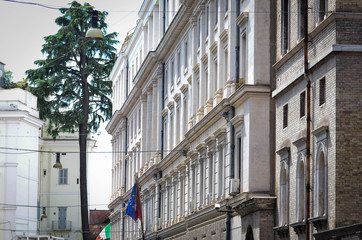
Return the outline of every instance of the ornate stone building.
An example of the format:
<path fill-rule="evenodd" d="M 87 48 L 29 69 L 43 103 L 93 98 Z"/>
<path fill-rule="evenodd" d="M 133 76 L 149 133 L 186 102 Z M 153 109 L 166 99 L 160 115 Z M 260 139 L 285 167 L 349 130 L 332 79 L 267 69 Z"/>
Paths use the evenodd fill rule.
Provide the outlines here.
<path fill-rule="evenodd" d="M 309 1 L 299 0 L 277 0 L 277 15 L 276 62 L 274 66 L 276 73 L 276 87 L 272 95 L 276 102 L 276 191 L 278 196 L 276 232 L 280 239 L 361 239 L 362 219 L 362 186 L 362 156 L 361 151 L 362 127 L 361 101 L 362 87 L 360 73 L 362 62 L 362 3 L 358 1 L 336 0 L 332 1 L 318 0 Z"/>
<path fill-rule="evenodd" d="M 139 21 L 134 31 L 122 48 L 110 77 L 113 82 L 113 115 L 107 127 L 108 133 L 112 135 L 113 155 L 111 210 L 112 239 L 135 239 L 140 236 L 140 225 L 124 214 L 134 181 L 138 177 L 141 190 L 144 228 L 146 239 L 268 239 L 273 238 L 275 196 L 274 195 L 274 107 L 271 96 L 271 90 L 274 83 L 271 65 L 275 50 L 271 48 L 274 37 L 270 30 L 274 20 L 273 4 L 268 0 L 248 1 L 221 0 L 197 1 L 186 0 L 180 1 L 161 0 L 144 2 L 139 12 Z"/>

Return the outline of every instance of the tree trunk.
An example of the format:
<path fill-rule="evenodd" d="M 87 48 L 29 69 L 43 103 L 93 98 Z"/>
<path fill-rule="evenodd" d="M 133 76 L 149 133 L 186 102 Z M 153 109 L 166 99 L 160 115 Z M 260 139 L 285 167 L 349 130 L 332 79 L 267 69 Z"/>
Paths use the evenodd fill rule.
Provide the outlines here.
<path fill-rule="evenodd" d="M 87 175 L 86 177 L 87 169 L 87 152 L 86 154 L 87 148 L 87 123 L 85 122 L 79 125 L 79 136 L 80 158 L 80 188 L 81 212 L 82 230 L 83 240 L 89 240 L 90 238 L 89 225 L 88 216 L 88 212 L 87 189 Z"/>
<path fill-rule="evenodd" d="M 88 124 L 89 104 L 89 91 L 88 87 L 87 78 L 83 70 L 85 69 L 86 61 L 85 53 L 81 51 L 80 58 L 80 71 L 82 78 L 83 99 L 82 102 L 83 122 L 79 126 L 79 136 L 80 158 L 80 188 L 81 208 L 81 212 L 82 230 L 83 240 L 90 240 L 89 222 L 88 217 L 88 213 L 87 176 L 87 131 Z"/>

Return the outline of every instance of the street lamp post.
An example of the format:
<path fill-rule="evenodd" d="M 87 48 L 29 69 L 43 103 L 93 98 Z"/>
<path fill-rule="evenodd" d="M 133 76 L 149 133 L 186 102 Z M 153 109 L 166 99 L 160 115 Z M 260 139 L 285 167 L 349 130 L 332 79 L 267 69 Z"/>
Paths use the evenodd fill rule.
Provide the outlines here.
<path fill-rule="evenodd" d="M 84 96 L 82 108 L 83 114 L 83 122 L 79 126 L 79 137 L 80 159 L 80 190 L 81 210 L 81 214 L 82 230 L 83 240 L 89 240 L 90 238 L 89 222 L 88 217 L 88 202 L 87 195 L 88 197 L 87 188 L 87 177 L 86 173 L 87 165 L 86 163 L 87 159 L 87 131 L 88 125 L 89 103 L 89 98 L 87 78 L 86 78 L 84 73 L 81 73 L 83 92 L 84 92 Z M 87 32 L 85 36 L 88 39 L 95 40 L 99 40 L 103 39 L 103 35 L 101 31 L 98 26 L 98 11 L 93 10 L 92 13 L 92 26 Z M 82 52 L 80 58 L 80 65 L 85 67 L 86 63 L 86 58 L 84 52 Z"/>

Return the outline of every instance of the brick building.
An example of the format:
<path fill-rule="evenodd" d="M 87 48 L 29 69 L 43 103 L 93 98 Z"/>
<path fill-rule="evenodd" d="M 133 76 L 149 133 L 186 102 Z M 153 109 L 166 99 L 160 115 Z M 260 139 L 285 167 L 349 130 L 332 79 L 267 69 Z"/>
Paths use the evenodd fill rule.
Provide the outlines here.
<path fill-rule="evenodd" d="M 274 229 L 280 239 L 361 239 L 362 219 L 362 144 L 362 106 L 361 102 L 362 88 L 361 80 L 362 58 L 362 1 L 331 0 L 307 0 L 277 0 L 277 13 L 276 62 L 274 66 L 276 73 L 276 87 L 272 94 L 276 104 L 276 192 L 278 197 L 277 210 L 277 221 Z"/>

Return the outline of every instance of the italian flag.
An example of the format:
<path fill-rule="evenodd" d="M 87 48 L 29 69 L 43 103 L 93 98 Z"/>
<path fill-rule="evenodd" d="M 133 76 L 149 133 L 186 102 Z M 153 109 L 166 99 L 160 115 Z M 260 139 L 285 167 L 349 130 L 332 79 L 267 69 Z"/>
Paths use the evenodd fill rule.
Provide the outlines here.
<path fill-rule="evenodd" d="M 110 239 L 111 235 L 111 227 L 110 222 L 101 232 L 96 239 L 97 240 L 101 240 Z"/>

